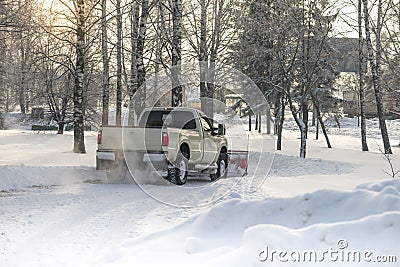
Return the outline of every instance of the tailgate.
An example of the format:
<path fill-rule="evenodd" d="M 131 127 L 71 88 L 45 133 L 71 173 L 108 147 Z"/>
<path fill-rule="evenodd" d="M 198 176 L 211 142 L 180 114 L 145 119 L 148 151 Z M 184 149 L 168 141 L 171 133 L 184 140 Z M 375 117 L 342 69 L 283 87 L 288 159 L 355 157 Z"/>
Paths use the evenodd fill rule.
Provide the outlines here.
<path fill-rule="evenodd" d="M 161 128 L 124 128 L 123 134 L 122 138 L 125 151 L 162 151 Z"/>
<path fill-rule="evenodd" d="M 103 127 L 101 137 L 101 144 L 99 144 L 99 149 L 104 150 L 114 150 L 137 151 L 162 151 L 161 142 L 161 129 L 159 128 L 128 127 Z"/>

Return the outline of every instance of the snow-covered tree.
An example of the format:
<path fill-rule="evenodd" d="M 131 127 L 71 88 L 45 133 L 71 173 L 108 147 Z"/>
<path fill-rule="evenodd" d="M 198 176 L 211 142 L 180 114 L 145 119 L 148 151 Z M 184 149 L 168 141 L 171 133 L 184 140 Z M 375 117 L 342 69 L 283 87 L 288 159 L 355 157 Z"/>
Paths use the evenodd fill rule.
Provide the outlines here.
<path fill-rule="evenodd" d="M 320 102 L 321 90 L 329 91 L 336 75 L 334 64 L 329 58 L 331 51 L 329 40 L 332 29 L 332 23 L 336 16 L 331 7 L 326 1 L 282 1 L 278 2 L 265 0 L 266 1 L 249 1 L 249 7 L 245 16 L 240 42 L 234 46 L 236 62 L 243 72 L 250 76 L 275 105 L 275 119 L 278 136 L 277 148 L 281 149 L 281 139 L 284 109 L 287 102 L 300 131 L 301 137 L 300 157 L 306 157 L 306 146 L 309 104 L 311 103 L 318 107 Z M 321 116 L 317 117 L 323 127 L 323 122 Z M 328 147 L 330 145 L 327 137 Z"/>

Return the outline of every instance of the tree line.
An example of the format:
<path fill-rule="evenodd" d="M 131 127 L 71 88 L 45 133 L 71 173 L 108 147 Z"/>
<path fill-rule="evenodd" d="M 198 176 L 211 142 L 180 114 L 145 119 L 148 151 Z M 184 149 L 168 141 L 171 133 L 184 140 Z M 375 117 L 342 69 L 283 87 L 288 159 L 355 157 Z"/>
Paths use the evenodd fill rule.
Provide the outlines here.
<path fill-rule="evenodd" d="M 214 67 L 222 63 L 235 67 L 250 77 L 262 91 L 273 108 L 278 150 L 282 148 L 282 132 L 286 109 L 290 110 L 301 135 L 300 157 L 306 157 L 309 121 L 321 128 L 329 148 L 331 146 L 324 122 L 324 114 L 338 109 L 333 98 L 338 72 L 334 40 L 340 34 L 333 24 L 342 16 L 338 9 L 345 4 L 322 0 L 307 0 L 283 1 L 261 0 L 67 0 L 42 1 L 30 0 L 0 0 L 0 110 L 6 113 L 18 109 L 23 113 L 28 112 L 32 106 L 45 105 L 62 134 L 65 124 L 74 124 L 74 153 L 85 153 L 84 134 L 84 124 L 90 122 L 121 125 L 123 105 L 129 107 L 129 123 L 133 124 L 146 96 L 137 94 L 149 75 L 163 71 L 171 77 L 171 89 L 170 106 L 180 106 L 183 101 L 183 90 L 180 79 L 181 64 L 185 62 L 199 62 L 200 76 L 199 85 L 202 109 L 212 117 L 209 100 L 215 97 L 223 97 L 222 89 L 213 82 L 217 77 Z M 399 70 L 398 41 L 400 29 L 399 3 L 394 0 L 381 0 L 373 3 L 365 0 L 346 3 L 357 8 L 359 16 L 348 22 L 359 34 L 359 54 L 358 89 L 360 101 L 363 150 L 367 150 L 365 119 L 363 112 L 363 94 L 370 78 L 374 89 L 385 152 L 391 153 L 383 112 L 382 91 L 390 91 L 398 98 Z M 109 121 L 109 107 L 115 108 L 116 121 Z M 135 96 L 139 101 L 129 101 Z"/>
<path fill-rule="evenodd" d="M 346 37 L 346 32 L 334 26 L 338 20 L 345 21 L 352 31 L 358 33 L 358 56 L 351 59 L 359 66 L 356 72 L 358 83 L 357 90 L 360 106 L 362 150 L 367 151 L 365 103 L 365 90 L 372 88 L 375 98 L 376 107 L 385 153 L 392 154 L 385 118 L 383 95 L 388 94 L 399 103 L 399 76 L 398 72 L 400 20 L 399 1 L 387 0 L 372 1 L 364 0 L 343 2 L 318 0 L 274 1 L 266 0 L 262 1 L 246 1 L 242 9 L 246 15 L 241 21 L 241 30 L 232 52 L 235 65 L 254 80 L 274 107 L 275 123 L 275 130 L 277 134 L 277 150 L 282 149 L 282 132 L 286 107 L 288 108 L 298 127 L 301 136 L 300 157 L 306 157 L 306 152 L 309 123 L 317 126 L 317 139 L 319 126 L 324 134 L 328 149 L 332 147 L 323 121 L 324 113 L 334 113 L 340 110 L 340 101 L 336 101 L 334 93 L 337 89 L 337 82 L 340 72 L 336 55 L 340 52 L 337 47 L 338 38 Z M 353 10 L 351 14 L 345 10 Z M 310 112 L 314 117 L 309 118 Z"/>

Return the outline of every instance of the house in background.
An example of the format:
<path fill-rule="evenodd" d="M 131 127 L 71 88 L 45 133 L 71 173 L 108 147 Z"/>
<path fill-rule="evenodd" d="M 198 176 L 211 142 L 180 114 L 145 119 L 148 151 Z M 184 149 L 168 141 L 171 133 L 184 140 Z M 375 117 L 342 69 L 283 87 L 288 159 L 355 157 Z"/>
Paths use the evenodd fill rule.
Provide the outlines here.
<path fill-rule="evenodd" d="M 337 69 L 340 73 L 339 77 L 336 83 L 339 95 L 343 98 L 344 102 L 343 109 L 344 114 L 350 117 L 359 116 L 359 108 L 358 75 L 359 70 L 358 47 L 358 38 L 336 38 L 331 41 L 336 51 L 336 61 L 338 62 Z M 383 102 L 385 115 L 389 118 L 400 118 L 400 97 L 396 97 L 394 95 L 400 96 L 400 90 L 390 91 L 386 88 L 384 88 L 383 95 Z M 365 110 L 366 116 L 371 118 L 378 116 L 377 111 L 374 90 L 372 82 L 367 76 L 365 83 L 366 84 L 365 95 Z M 367 71 L 367 64 L 365 64 L 363 68 Z"/>

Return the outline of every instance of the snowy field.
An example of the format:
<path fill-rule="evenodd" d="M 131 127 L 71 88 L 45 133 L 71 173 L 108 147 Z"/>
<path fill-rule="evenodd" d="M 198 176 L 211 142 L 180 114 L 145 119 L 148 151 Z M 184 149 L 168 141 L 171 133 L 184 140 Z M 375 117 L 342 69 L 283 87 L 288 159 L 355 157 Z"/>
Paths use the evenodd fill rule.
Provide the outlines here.
<path fill-rule="evenodd" d="M 348 118 L 341 129 L 331 128 L 333 149 L 327 149 L 323 140 L 308 139 L 308 159 L 298 159 L 299 138 L 295 131 L 284 131 L 283 151 L 274 153 L 274 136 L 252 132 L 249 136 L 250 163 L 248 176 L 242 177 L 230 177 L 211 183 L 205 179 L 192 179 L 183 187 L 155 183 L 145 174 L 138 174 L 144 183 L 137 185 L 127 176 L 123 184 L 109 184 L 105 172 L 95 171 L 96 132 L 89 132 L 86 137 L 87 155 L 72 154 L 72 132 L 62 136 L 51 133 L 37 133 L 20 124 L 16 116 L 9 115 L 6 124 L 10 130 L 0 130 L 0 266 L 236 266 L 400 266 L 400 254 L 398 248 L 400 232 L 400 179 L 393 179 L 388 175 L 389 165 L 379 151 L 374 127 L 368 139 L 371 152 L 361 152 L 356 126 Z M 396 170 L 400 170 L 399 121 L 392 121 L 389 127 L 394 154 L 390 158 Z M 247 140 L 233 139 L 246 144 Z M 370 128 L 374 126 L 374 121 L 369 121 Z"/>

